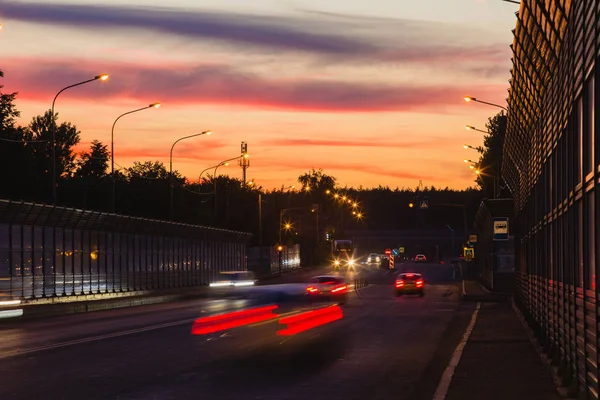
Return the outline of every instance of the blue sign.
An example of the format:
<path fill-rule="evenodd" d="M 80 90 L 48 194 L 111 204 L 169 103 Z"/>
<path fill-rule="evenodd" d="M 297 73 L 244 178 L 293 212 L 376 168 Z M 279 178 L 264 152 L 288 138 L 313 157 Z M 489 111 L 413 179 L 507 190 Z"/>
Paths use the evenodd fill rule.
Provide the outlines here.
<path fill-rule="evenodd" d="M 395 247 L 392 251 L 392 253 L 394 256 L 398 256 L 399 252 L 400 251 L 396 248 Z"/>
<path fill-rule="evenodd" d="M 509 223 L 507 217 L 493 218 L 493 241 L 502 241 L 509 240 Z"/>
<path fill-rule="evenodd" d="M 430 208 L 428 206 L 428 200 L 420 200 L 420 209 L 426 209 Z"/>

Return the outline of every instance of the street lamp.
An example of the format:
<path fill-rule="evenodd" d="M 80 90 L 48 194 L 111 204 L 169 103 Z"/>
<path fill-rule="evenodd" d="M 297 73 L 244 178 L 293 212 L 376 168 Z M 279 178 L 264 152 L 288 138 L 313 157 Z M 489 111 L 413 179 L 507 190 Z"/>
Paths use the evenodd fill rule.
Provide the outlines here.
<path fill-rule="evenodd" d="M 116 124 L 119 120 L 121 118 L 127 115 L 131 114 L 148 109 L 153 108 L 159 108 L 161 105 L 161 103 L 157 102 L 148 105 L 148 106 L 140 108 L 130 111 L 124 113 L 117 117 L 114 122 L 111 129 L 111 165 L 112 187 L 112 204 L 111 209 L 114 214 L 116 211 L 116 181 L 114 165 L 114 131 Z"/>
<path fill-rule="evenodd" d="M 241 158 L 249 159 L 249 154 L 247 153 L 243 153 L 245 154 L 225 160 L 218 164 L 214 167 L 213 180 L 213 189 L 214 193 L 213 195 L 215 202 L 215 218 L 217 218 L 218 205 L 217 198 L 217 184 L 216 175 L 218 167 L 223 165 L 228 166 L 230 161 L 237 160 Z"/>
<path fill-rule="evenodd" d="M 169 179 L 170 177 L 170 219 L 172 222 L 174 215 L 174 183 L 172 169 L 173 154 L 173 150 L 176 144 L 181 141 L 187 139 L 203 135 L 211 135 L 212 131 L 208 130 L 203 132 L 183 137 L 176 140 L 173 144 L 170 150 Z"/>
<path fill-rule="evenodd" d="M 465 129 L 468 130 L 473 130 L 481 132 L 488 134 L 489 134 L 489 131 L 485 131 L 474 127 L 474 126 L 469 125 L 465 125 Z"/>
<path fill-rule="evenodd" d="M 59 95 L 66 90 L 72 88 L 91 82 L 98 80 L 103 81 L 107 80 L 109 76 L 108 74 L 100 74 L 91 79 L 86 80 L 78 83 L 67 86 L 60 90 L 55 96 L 52 103 L 51 112 L 51 125 L 52 147 L 52 191 L 53 201 L 55 205 L 57 202 L 57 186 L 56 163 L 56 132 L 55 107 L 55 103 Z M 1 24 L 0 27 L 1 30 Z"/>
<path fill-rule="evenodd" d="M 500 108 L 508 112 L 507 108 L 500 105 L 483 101 L 471 96 L 465 96 L 464 98 L 465 102 L 471 102 L 471 101 L 480 103 L 496 107 Z"/>

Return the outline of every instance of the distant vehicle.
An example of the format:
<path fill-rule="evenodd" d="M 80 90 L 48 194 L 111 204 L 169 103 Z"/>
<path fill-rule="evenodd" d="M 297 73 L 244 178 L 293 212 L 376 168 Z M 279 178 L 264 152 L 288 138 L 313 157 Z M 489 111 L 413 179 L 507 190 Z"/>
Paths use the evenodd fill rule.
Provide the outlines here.
<path fill-rule="evenodd" d="M 395 282 L 395 290 L 396 296 L 400 296 L 404 294 L 417 294 L 421 297 L 424 296 L 424 282 L 422 274 L 410 272 L 406 272 L 398 275 Z"/>
<path fill-rule="evenodd" d="M 334 268 L 347 269 L 353 268 L 356 262 L 354 255 L 354 248 L 352 240 L 344 239 L 342 240 L 334 240 L 332 247 L 333 264 Z"/>
<path fill-rule="evenodd" d="M 418 262 L 426 262 L 427 260 L 426 256 L 422 254 L 418 254 L 415 258 L 415 261 Z"/>
<path fill-rule="evenodd" d="M 337 300 L 339 304 L 343 304 L 347 301 L 348 295 L 348 285 L 341 277 L 335 276 L 324 275 L 322 276 L 316 276 L 311 279 L 306 289 L 307 296 L 312 299 L 320 299 Z"/>
<path fill-rule="evenodd" d="M 216 282 L 210 283 L 209 287 L 230 287 L 249 286 L 253 286 L 257 281 L 254 272 L 250 271 L 224 271 L 220 273 L 219 278 Z"/>
<path fill-rule="evenodd" d="M 371 253 L 368 257 L 367 259 L 367 263 L 375 263 L 379 264 L 381 262 L 381 258 L 379 254 L 375 253 Z"/>

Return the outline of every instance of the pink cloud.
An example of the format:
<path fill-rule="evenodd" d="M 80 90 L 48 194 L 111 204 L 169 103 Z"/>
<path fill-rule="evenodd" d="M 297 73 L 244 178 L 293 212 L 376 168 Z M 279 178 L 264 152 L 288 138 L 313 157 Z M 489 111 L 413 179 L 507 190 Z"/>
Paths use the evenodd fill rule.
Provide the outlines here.
<path fill-rule="evenodd" d="M 18 90 L 20 99 L 41 101 L 51 99 L 59 89 L 67 85 L 90 78 L 102 72 L 112 73 L 108 82 L 91 84 L 69 91 L 68 98 L 86 101 L 99 101 L 135 99 L 142 104 L 153 101 L 162 101 L 167 107 L 185 104 L 205 104 L 235 106 L 254 108 L 319 112 L 423 112 L 427 111 L 444 112 L 444 108 L 457 103 L 464 95 L 464 86 L 443 85 L 393 84 L 388 85 L 332 81 L 268 79 L 244 73 L 225 65 L 204 65 L 196 67 L 165 68 L 102 62 L 97 65 L 75 59 L 67 61 L 29 59 L 12 59 L 4 63 L 7 89 Z M 485 96 L 489 93 L 497 92 L 501 86 L 478 87 L 478 96 Z"/>
<path fill-rule="evenodd" d="M 276 139 L 265 141 L 258 144 L 266 146 L 297 146 L 347 147 L 376 147 L 387 148 L 391 147 L 402 148 L 418 148 L 446 142 L 455 142 L 454 138 L 431 138 L 426 140 L 416 141 L 404 141 L 390 140 L 386 138 L 376 137 L 370 138 L 341 140 L 321 139 Z"/>

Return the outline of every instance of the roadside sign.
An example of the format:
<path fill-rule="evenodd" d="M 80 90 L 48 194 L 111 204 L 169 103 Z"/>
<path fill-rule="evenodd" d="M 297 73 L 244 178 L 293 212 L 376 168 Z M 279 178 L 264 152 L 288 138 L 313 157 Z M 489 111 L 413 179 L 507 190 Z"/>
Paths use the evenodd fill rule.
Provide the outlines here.
<path fill-rule="evenodd" d="M 394 256 L 398 256 L 399 252 L 399 250 L 395 248 L 395 249 L 392 250 L 393 257 Z"/>
<path fill-rule="evenodd" d="M 394 269 L 394 257 L 392 254 L 389 258 L 389 269 Z"/>
<path fill-rule="evenodd" d="M 471 261 L 474 257 L 474 248 L 464 247 L 464 257 L 465 261 Z"/>
<path fill-rule="evenodd" d="M 384 253 L 386 254 L 384 255 L 390 256 L 392 254 L 392 250 L 390 248 L 386 248 Z"/>
<path fill-rule="evenodd" d="M 477 243 L 477 236 L 476 234 L 472 234 L 470 235 L 469 236 L 469 242 L 472 243 Z"/>
<path fill-rule="evenodd" d="M 430 208 L 428 206 L 428 200 L 420 200 L 420 209 L 426 209 Z"/>
<path fill-rule="evenodd" d="M 493 241 L 502 241 L 509 240 L 509 231 L 508 218 L 505 217 L 493 218 Z"/>
<path fill-rule="evenodd" d="M 403 247 L 399 247 L 399 252 L 400 254 L 404 254 L 405 252 L 405 248 Z"/>

